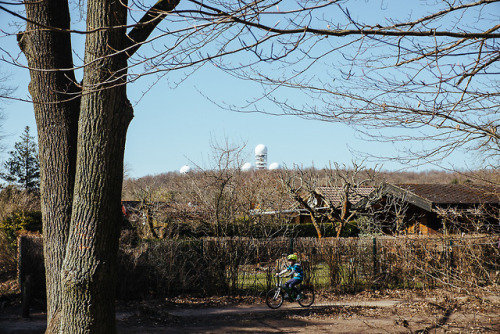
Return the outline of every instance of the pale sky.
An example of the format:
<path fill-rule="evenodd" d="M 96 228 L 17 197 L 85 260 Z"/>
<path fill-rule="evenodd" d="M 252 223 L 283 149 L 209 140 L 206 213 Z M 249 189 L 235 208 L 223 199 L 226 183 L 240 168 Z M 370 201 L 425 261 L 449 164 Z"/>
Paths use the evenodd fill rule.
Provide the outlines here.
<path fill-rule="evenodd" d="M 330 161 L 348 165 L 352 160 L 361 160 L 359 156 L 353 154 L 352 150 L 368 153 L 382 152 L 386 155 L 396 155 L 393 146 L 387 143 L 366 142 L 359 139 L 353 130 L 345 125 L 304 120 L 296 117 L 279 117 L 260 114 L 246 114 L 226 111 L 213 104 L 198 91 L 218 102 L 242 103 L 260 93 L 257 86 L 234 78 L 208 64 L 173 90 L 165 79 L 161 80 L 140 100 L 142 94 L 155 78 L 144 78 L 128 86 L 129 97 L 134 105 L 135 116 L 129 128 L 126 147 L 125 162 L 128 173 L 132 178 L 178 170 L 183 165 L 193 165 L 191 161 L 203 167 L 209 167 L 208 157 L 211 141 L 229 141 L 238 144 L 246 144 L 247 161 L 254 163 L 254 147 L 258 144 L 265 144 L 268 148 L 268 163 L 277 162 L 291 167 L 295 164 L 307 167 L 313 165 L 318 168 L 325 167 Z M 26 125 L 36 129 L 32 107 L 28 102 L 10 101 L 2 105 L 6 118 L 3 129 L 7 137 L 3 140 L 8 152 L 18 139 Z M 27 98 L 29 78 L 27 70 L 21 70 L 0 61 L 0 72 L 11 75 L 8 84 L 17 88 L 15 97 Z M 12 27 L 6 28 L 5 23 L 13 20 L 10 15 L 0 10 L 0 26 L 4 26 L 0 36 L 0 46 L 11 54 L 19 54 L 14 36 L 5 36 L 4 31 L 15 31 Z M 458 151 L 444 162 L 445 167 L 452 165 L 459 168 L 473 167 L 471 158 Z M 384 170 L 397 170 L 404 167 L 391 161 L 381 163 Z M 426 165 L 419 170 L 438 169 L 433 165 Z M 24 56 L 19 57 L 20 62 L 25 63 Z M 3 162 L 6 158 L 5 152 L 0 158 Z M 375 163 L 367 162 L 369 168 Z M 269 104 L 270 110 L 277 107 Z"/>

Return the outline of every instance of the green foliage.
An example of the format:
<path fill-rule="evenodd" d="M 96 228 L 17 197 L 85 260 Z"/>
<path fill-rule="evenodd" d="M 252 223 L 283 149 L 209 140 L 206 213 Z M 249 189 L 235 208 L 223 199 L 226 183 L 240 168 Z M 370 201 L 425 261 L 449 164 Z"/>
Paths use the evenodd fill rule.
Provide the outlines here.
<path fill-rule="evenodd" d="M 34 211 L 16 210 L 6 217 L 0 222 L 0 230 L 4 231 L 10 244 L 15 246 L 16 242 L 17 234 L 22 231 L 41 232 L 42 228 L 42 215 L 40 211 Z"/>
<path fill-rule="evenodd" d="M 12 246 L 8 239 L 6 233 L 0 229 L 0 279 L 10 272 L 15 272 L 16 266 L 16 261 L 15 250 Z"/>
<path fill-rule="evenodd" d="M 274 224 L 261 224 L 257 225 L 246 218 L 241 218 L 236 221 L 226 225 L 224 237 L 237 237 L 242 236 L 254 238 L 265 238 L 269 236 L 276 237 L 308 237 L 317 238 L 317 233 L 313 224 L 290 224 L 285 226 Z M 183 222 L 177 222 L 173 221 L 165 224 L 160 233 L 161 237 L 166 239 L 214 237 L 219 236 L 213 228 L 207 222 L 198 224 Z M 355 222 L 345 225 L 340 237 L 355 237 L 359 235 L 359 230 Z M 334 225 L 330 223 L 319 224 L 323 237 L 336 237 L 336 232 Z"/>
<path fill-rule="evenodd" d="M 318 235 L 314 226 L 311 222 L 306 224 L 301 224 L 293 225 L 293 237 L 309 237 L 316 238 Z M 323 237 L 332 237 L 336 235 L 335 230 L 332 224 L 318 224 L 321 231 Z"/>
<path fill-rule="evenodd" d="M 0 177 L 6 181 L 15 183 L 27 190 L 38 190 L 40 183 L 40 174 L 39 161 L 36 143 L 33 136 L 30 137 L 29 128 L 27 125 L 24 132 L 21 137 L 21 141 L 15 143 L 15 150 L 9 152 L 10 158 L 4 163 L 5 173 L 0 173 Z"/>
<path fill-rule="evenodd" d="M 300 224 L 294 226 L 294 236 L 299 237 L 317 237 L 317 233 L 313 223 L 308 224 Z M 345 225 L 341 233 L 341 237 L 355 237 L 359 235 L 359 230 L 355 223 L 351 222 Z M 336 231 L 334 225 L 330 223 L 320 223 L 319 226 L 323 237 L 336 237 Z"/>
<path fill-rule="evenodd" d="M 344 227 L 341 233 L 341 237 L 358 237 L 360 233 L 360 230 L 358 226 L 357 221 L 351 221 L 353 222 L 348 222 Z"/>

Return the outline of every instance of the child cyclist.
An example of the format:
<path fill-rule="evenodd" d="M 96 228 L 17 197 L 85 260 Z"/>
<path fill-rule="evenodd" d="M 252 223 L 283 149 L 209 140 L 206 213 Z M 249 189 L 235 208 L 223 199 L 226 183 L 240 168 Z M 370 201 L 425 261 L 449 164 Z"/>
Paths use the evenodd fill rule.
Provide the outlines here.
<path fill-rule="evenodd" d="M 287 256 L 288 262 L 288 267 L 279 273 L 276 274 L 276 276 L 280 276 L 288 272 L 290 273 L 286 275 L 283 275 L 287 277 L 292 276 L 292 278 L 285 283 L 285 287 L 293 292 L 297 296 L 297 300 L 299 300 L 301 296 L 300 296 L 298 291 L 295 286 L 299 284 L 303 281 L 304 277 L 303 270 L 301 266 L 297 261 L 297 255 L 291 254 Z"/>

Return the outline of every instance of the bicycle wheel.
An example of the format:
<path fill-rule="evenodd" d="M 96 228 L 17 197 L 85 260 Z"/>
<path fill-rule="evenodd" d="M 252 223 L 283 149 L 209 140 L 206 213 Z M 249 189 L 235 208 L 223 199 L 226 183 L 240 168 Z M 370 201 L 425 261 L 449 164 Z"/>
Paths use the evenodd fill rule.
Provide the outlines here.
<path fill-rule="evenodd" d="M 283 303 L 284 299 L 283 295 L 280 290 L 281 289 L 276 288 L 272 288 L 274 289 L 269 290 L 266 296 L 266 303 L 270 308 L 275 309 L 279 308 Z"/>
<path fill-rule="evenodd" d="M 315 296 L 313 288 L 309 287 L 303 287 L 301 290 L 302 298 L 299 299 L 298 302 L 302 307 L 308 307 L 312 305 L 314 301 Z"/>

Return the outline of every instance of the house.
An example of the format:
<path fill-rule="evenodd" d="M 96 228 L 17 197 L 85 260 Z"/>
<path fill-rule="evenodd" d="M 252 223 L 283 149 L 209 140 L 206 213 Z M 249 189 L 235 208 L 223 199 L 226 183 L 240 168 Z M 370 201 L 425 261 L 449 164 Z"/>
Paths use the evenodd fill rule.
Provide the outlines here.
<path fill-rule="evenodd" d="M 313 211 L 319 223 L 329 222 L 326 214 L 341 211 L 343 206 L 349 206 L 349 210 L 359 210 L 361 204 L 366 206 L 365 202 L 368 202 L 376 189 L 372 187 L 358 187 L 349 189 L 346 197 L 346 192 L 343 187 L 329 187 L 324 186 L 316 188 L 313 192 L 300 194 L 298 199 L 281 199 L 277 205 L 275 201 L 267 201 L 266 209 L 252 210 L 252 215 L 280 215 L 284 217 L 288 217 L 293 223 L 300 224 L 308 224 L 312 223 L 311 213 Z"/>
<path fill-rule="evenodd" d="M 393 208 L 389 214 L 393 217 L 392 226 L 385 225 L 384 229 L 391 229 L 395 232 L 401 232 L 393 225 L 400 225 L 408 233 L 424 234 L 449 233 L 483 233 L 500 232 L 500 187 L 489 185 L 469 183 L 471 184 L 386 184 L 383 188 L 377 208 L 384 206 L 389 209 L 391 201 Z M 401 208 L 398 214 L 394 212 L 397 205 Z"/>
<path fill-rule="evenodd" d="M 294 203 L 289 209 L 280 211 L 282 213 L 287 213 L 292 217 L 292 221 L 299 224 L 311 223 L 311 209 L 313 209 L 318 222 L 327 222 L 326 217 L 328 213 L 338 216 L 343 206 L 349 206 L 345 210 L 353 214 L 351 219 L 366 217 L 373 222 L 376 231 L 381 231 L 388 234 L 403 233 L 425 235 L 443 233 L 483 233 L 500 232 L 500 187 L 490 185 L 470 184 L 385 184 L 381 187 L 360 187 L 350 190 L 348 194 L 348 201 L 345 200 L 345 190 L 341 187 L 318 187 L 313 194 L 305 195 L 303 204 Z"/>

